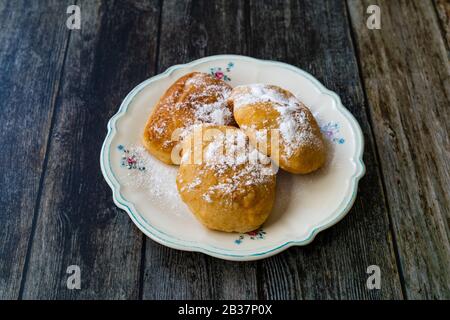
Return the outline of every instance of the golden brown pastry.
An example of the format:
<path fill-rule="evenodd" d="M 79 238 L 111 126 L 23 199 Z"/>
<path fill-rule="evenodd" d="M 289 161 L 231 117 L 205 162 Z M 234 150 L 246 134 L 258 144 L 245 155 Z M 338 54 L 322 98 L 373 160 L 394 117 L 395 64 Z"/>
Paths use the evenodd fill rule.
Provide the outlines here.
<path fill-rule="evenodd" d="M 183 154 L 177 177 L 177 188 L 182 199 L 188 206 L 195 216 L 208 228 L 228 232 L 246 232 L 254 230 L 261 226 L 271 212 L 275 198 L 276 175 L 271 165 L 270 159 L 260 153 L 249 144 L 248 138 L 243 131 L 235 127 L 227 126 L 212 126 L 202 125 L 194 128 L 191 132 L 183 141 Z"/>
<path fill-rule="evenodd" d="M 324 164 L 326 159 L 326 148 L 321 131 L 315 119 L 308 108 L 302 103 L 290 92 L 274 85 L 255 84 L 241 86 L 234 88 L 228 102 L 233 106 L 235 120 L 238 124 L 249 136 L 251 142 L 263 153 L 271 156 L 274 162 L 278 164 L 283 169 L 289 172 L 299 174 L 305 174 L 316 170 Z M 279 148 L 274 148 L 277 144 L 271 144 L 271 138 L 274 142 L 278 141 Z"/>
<path fill-rule="evenodd" d="M 189 129 L 192 125 L 200 123 L 210 123 L 220 125 L 227 125 L 234 124 L 232 110 L 227 105 L 226 101 L 232 89 L 228 84 L 221 80 L 216 79 L 206 73 L 192 72 L 180 78 L 168 89 L 155 106 L 147 122 L 143 136 L 143 144 L 150 153 L 160 160 L 168 164 L 176 164 L 171 155 L 173 147 L 178 143 L 176 140 L 181 138 L 185 133 L 185 129 Z"/>

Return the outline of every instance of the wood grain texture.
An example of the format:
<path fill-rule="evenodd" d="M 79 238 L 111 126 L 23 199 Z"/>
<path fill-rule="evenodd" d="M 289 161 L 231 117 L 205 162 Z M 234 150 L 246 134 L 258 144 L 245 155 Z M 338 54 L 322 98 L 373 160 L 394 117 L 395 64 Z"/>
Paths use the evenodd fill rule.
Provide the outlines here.
<path fill-rule="evenodd" d="M 0 225 L 2 230 L 0 234 L 0 299 L 16 299 L 19 295 L 21 281 L 31 232 L 35 206 L 39 196 L 40 184 L 56 93 L 58 88 L 69 31 L 63 23 L 54 23 L 60 15 L 65 12 L 67 1 L 49 1 L 42 3 L 23 1 L 0 1 L 0 121 L 2 125 L 0 132 L 0 144 L 2 148 L 0 155 L 1 168 L 0 173 Z"/>
<path fill-rule="evenodd" d="M 442 32 L 446 42 L 447 48 L 448 49 L 450 55 L 450 1 L 448 0 L 434 0 L 434 4 L 436 8 L 440 22 Z"/>
<path fill-rule="evenodd" d="M 343 103 L 358 120 L 363 130 L 365 141 L 364 161 L 367 171 L 359 186 L 358 195 L 353 207 L 343 221 L 318 235 L 314 242 L 306 247 L 296 247 L 274 257 L 261 261 L 260 283 L 263 298 L 274 299 L 381 299 L 402 298 L 401 285 L 396 265 L 395 254 L 389 228 L 389 221 L 369 123 L 352 42 L 350 35 L 345 3 L 341 1 L 322 1 L 252 1 L 250 7 L 250 55 L 260 58 L 279 60 L 295 65 L 309 72 L 316 77 L 328 88 L 340 95 Z M 378 265 L 382 273 L 382 283 L 381 290 L 370 290 L 365 286 L 368 276 L 366 272 L 368 265 Z"/>
<path fill-rule="evenodd" d="M 0 299 L 258 299 L 341 299 L 450 298 L 450 196 L 448 190 L 450 183 L 450 113 L 448 1 L 438 0 L 289 0 L 283 1 L 205 0 L 201 1 L 153 0 L 78 0 L 82 15 L 82 30 L 69 31 L 65 25 L 67 6 L 75 1 L 0 1 L 0 119 L 1 123 L 0 220 Z M 174 65 L 206 56 L 233 53 L 286 62 L 308 71 L 341 97 L 344 104 L 358 120 L 364 132 L 366 175 L 361 181 L 355 205 L 343 221 L 322 233 L 309 246 L 293 248 L 267 260 L 245 263 L 223 261 L 198 253 L 176 251 L 157 244 L 138 231 L 126 214 L 113 204 L 110 190 L 101 174 L 98 160 L 108 121 L 128 92 L 141 81 Z M 371 3 L 381 6 L 382 30 L 368 30 L 366 9 Z M 382 290 L 368 290 L 366 268 L 373 264 L 381 266 Z M 81 290 L 67 290 L 68 265 L 81 266 Z"/>
<path fill-rule="evenodd" d="M 176 251 L 146 240 L 145 273 L 143 287 L 143 299 L 257 299 L 257 290 L 256 263 L 236 263 L 223 261 L 198 253 Z M 236 53 L 246 54 L 246 43 L 244 25 L 244 6 L 242 1 L 164 1 L 161 24 L 161 33 L 158 66 L 158 73 L 175 64 L 184 63 L 209 55 L 225 53 Z"/>
<path fill-rule="evenodd" d="M 445 45 L 440 33 L 437 18 L 431 1 L 348 1 L 353 28 L 356 36 L 364 83 L 369 101 L 373 126 L 379 151 L 379 155 L 395 234 L 397 241 L 407 297 L 413 299 L 436 298 L 450 298 L 450 234 L 449 230 L 450 212 L 450 196 L 448 191 L 450 183 L 450 114 L 448 110 L 450 103 L 450 69 Z M 365 9 L 370 4 L 378 4 L 381 9 L 381 30 L 370 30 L 365 27 L 366 18 Z"/>
<path fill-rule="evenodd" d="M 47 170 L 44 178 L 42 193 L 23 294 L 23 299 L 135 299 L 139 297 L 139 289 L 142 235 L 133 224 L 125 212 L 115 207 L 112 200 L 111 191 L 105 182 L 100 171 L 99 154 L 106 132 L 107 121 L 117 110 L 124 96 L 137 84 L 152 74 L 156 55 L 157 29 L 160 8 L 158 1 L 87 1 L 81 1 L 82 23 L 81 30 L 74 30 L 71 36 L 54 118 L 54 124 L 50 139 Z M 81 269 L 81 290 L 68 290 L 66 286 L 67 276 L 66 272 L 68 265 L 78 265 Z"/>

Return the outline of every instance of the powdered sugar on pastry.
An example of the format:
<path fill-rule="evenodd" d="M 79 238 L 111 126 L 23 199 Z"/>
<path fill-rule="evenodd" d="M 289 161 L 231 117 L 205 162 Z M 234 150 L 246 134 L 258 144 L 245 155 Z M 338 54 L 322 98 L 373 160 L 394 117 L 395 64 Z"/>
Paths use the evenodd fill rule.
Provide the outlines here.
<path fill-rule="evenodd" d="M 147 122 L 143 137 L 144 145 L 148 151 L 162 161 L 169 164 L 174 164 L 171 157 L 172 148 L 177 144 L 176 138 L 182 138 L 190 131 L 192 126 L 196 124 L 233 125 L 234 121 L 233 115 L 227 101 L 232 89 L 228 84 L 221 80 L 216 79 L 205 73 L 193 72 L 180 78 L 171 86 L 167 90 L 155 106 L 152 113 Z"/>
<path fill-rule="evenodd" d="M 233 116 L 227 104 L 227 100 L 232 90 L 229 86 L 213 84 L 205 79 L 205 77 L 209 77 L 209 75 L 198 73 L 185 82 L 185 90 L 190 90 L 190 92 L 185 100 L 179 101 L 175 104 L 175 108 L 178 109 L 188 108 L 192 110 L 193 117 L 187 117 L 183 125 L 181 136 L 182 138 L 191 131 L 194 125 L 202 124 L 223 125 L 231 124 L 233 121 Z"/>
<path fill-rule="evenodd" d="M 293 95 L 286 91 L 280 91 L 279 88 L 263 84 L 252 84 L 250 85 L 240 86 L 236 87 L 230 99 L 232 98 L 234 110 L 247 106 L 266 103 L 270 103 L 279 114 L 277 121 L 280 135 L 283 140 L 284 151 L 282 157 L 288 158 L 292 156 L 296 149 L 303 144 L 317 144 L 321 143 L 313 133 L 305 114 L 306 107 Z"/>
<path fill-rule="evenodd" d="M 246 232 L 257 229 L 267 218 L 271 211 L 275 200 L 276 168 L 272 168 L 270 160 L 267 164 L 257 160 L 264 156 L 250 145 L 248 136 L 239 128 L 228 126 L 210 126 L 205 128 L 201 125 L 202 132 L 195 130 L 183 140 L 183 155 L 177 177 L 177 185 L 181 198 L 187 205 L 193 214 L 206 226 L 211 229 L 229 232 Z M 198 177 L 201 181 L 197 184 Z M 184 156 L 190 154 L 189 158 Z"/>
<path fill-rule="evenodd" d="M 286 105 L 291 105 L 295 104 L 298 100 L 294 96 L 288 97 L 282 94 L 278 91 L 267 85 L 263 84 L 252 84 L 248 85 L 239 86 L 235 87 L 235 92 L 232 97 L 234 105 L 235 110 L 243 106 L 260 103 L 268 102 L 272 102 L 277 104 Z"/>
<path fill-rule="evenodd" d="M 191 123 L 187 124 L 187 126 L 199 123 L 208 123 L 218 125 L 223 125 L 230 124 L 233 120 L 231 111 L 227 108 L 227 100 L 231 92 L 231 87 L 222 85 L 213 84 L 205 80 L 205 77 L 209 77 L 209 75 L 198 73 L 186 81 L 185 88 L 191 86 L 197 89 L 197 92 L 191 94 L 186 102 L 179 103 L 177 107 L 183 107 L 189 104 L 194 110 L 195 117 Z"/>
<path fill-rule="evenodd" d="M 306 118 L 304 110 L 300 107 L 291 108 L 290 106 L 277 106 L 276 109 L 280 114 L 279 123 L 280 134 L 285 143 L 284 148 L 284 153 L 287 158 L 291 157 L 294 151 L 303 144 L 317 145 L 321 143 L 321 142 L 317 136 L 313 134 L 312 130 Z"/>
<path fill-rule="evenodd" d="M 223 133 L 214 136 L 214 140 L 208 143 L 203 150 L 202 168 L 199 175 L 195 180 L 183 187 L 183 190 L 190 190 L 202 184 L 197 179 L 213 174 L 220 182 L 214 185 L 210 186 L 202 196 L 205 201 L 209 202 L 212 196 L 217 192 L 228 194 L 234 192 L 238 189 L 243 187 L 267 183 L 276 172 L 272 166 L 269 158 L 265 156 L 253 147 L 249 142 L 248 138 L 243 131 L 237 129 L 233 129 Z M 189 157 L 189 152 L 185 152 L 182 157 L 181 164 L 185 164 L 192 160 Z"/>
<path fill-rule="evenodd" d="M 201 104 L 195 105 L 195 123 L 208 123 L 218 125 L 225 125 L 231 122 L 232 117 L 232 113 L 226 106 L 222 100 L 214 103 L 208 104 Z"/>

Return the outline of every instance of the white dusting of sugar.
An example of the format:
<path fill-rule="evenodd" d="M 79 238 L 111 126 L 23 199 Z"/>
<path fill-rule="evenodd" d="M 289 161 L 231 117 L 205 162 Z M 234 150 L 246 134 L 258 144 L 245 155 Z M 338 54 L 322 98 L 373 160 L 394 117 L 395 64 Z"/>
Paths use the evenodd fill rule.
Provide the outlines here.
<path fill-rule="evenodd" d="M 200 172 L 200 176 L 213 173 L 221 182 L 208 188 L 201 198 L 207 202 L 211 202 L 211 196 L 217 193 L 222 194 L 229 194 L 244 186 L 263 184 L 270 181 L 275 172 L 271 165 L 270 159 L 262 154 L 249 143 L 248 138 L 242 130 L 228 130 L 225 135 L 224 133 L 218 135 L 207 145 L 203 151 L 203 168 Z M 182 163 L 188 159 L 182 158 Z M 196 184 L 195 180 L 190 184 Z"/>
<path fill-rule="evenodd" d="M 284 95 L 270 87 L 264 84 L 251 84 L 249 85 L 244 85 L 235 87 L 235 89 L 242 89 L 240 88 L 246 89 L 242 91 L 236 90 L 232 97 L 233 99 L 234 108 L 237 109 L 243 106 L 251 104 L 267 102 L 272 102 L 278 104 L 288 105 L 293 103 L 292 98 L 288 98 Z"/>
<path fill-rule="evenodd" d="M 141 168 L 144 166 L 145 170 L 129 169 L 124 168 L 123 171 L 126 174 L 122 177 L 125 181 L 123 185 L 144 191 L 146 195 L 162 207 L 167 209 L 171 209 L 174 213 L 178 212 L 182 212 L 183 205 L 179 196 L 176 185 L 176 180 L 177 170 L 175 167 L 166 165 L 150 155 L 142 145 L 133 145 L 128 147 L 129 155 L 134 156 L 137 162 L 137 166 Z"/>
<path fill-rule="evenodd" d="M 271 102 L 273 106 L 279 113 L 278 122 L 278 127 L 283 143 L 284 148 L 281 156 L 286 159 L 290 158 L 297 149 L 303 144 L 316 144 L 321 143 L 313 133 L 310 125 L 307 120 L 305 113 L 306 107 L 294 96 L 288 96 L 272 87 L 262 84 L 253 84 L 251 85 L 240 86 L 245 90 L 237 90 L 232 96 L 234 108 L 241 108 L 242 106 L 266 102 Z M 261 140 L 265 137 L 261 136 L 259 137 Z"/>
<path fill-rule="evenodd" d="M 313 134 L 310 124 L 307 120 L 304 109 L 300 105 L 296 105 L 296 107 L 286 106 L 277 106 L 276 109 L 280 115 L 278 120 L 280 132 L 280 134 L 284 142 L 284 153 L 282 156 L 289 159 L 297 149 L 303 145 L 318 145 L 320 142 L 319 138 Z"/>
<path fill-rule="evenodd" d="M 191 191 L 199 185 L 201 184 L 201 179 L 198 177 L 196 177 L 192 182 L 185 186 L 181 188 L 181 191 L 183 191 L 187 189 L 187 190 Z"/>
<path fill-rule="evenodd" d="M 214 103 L 208 104 L 201 104 L 195 105 L 195 111 L 196 122 L 207 123 L 218 125 L 224 125 L 230 123 L 232 116 L 231 112 L 222 101 L 219 101 Z"/>
<path fill-rule="evenodd" d="M 187 124 L 190 125 L 197 123 L 208 123 L 216 125 L 224 125 L 232 123 L 232 114 L 227 105 L 227 100 L 231 92 L 231 88 L 226 85 L 219 85 L 206 81 L 204 77 L 209 77 L 209 75 L 197 74 L 186 81 L 185 86 L 194 86 L 197 92 L 190 94 L 187 103 L 194 108 L 195 119 L 193 123 Z M 177 107 L 184 107 L 183 102 Z"/>
<path fill-rule="evenodd" d="M 160 125 L 156 125 L 156 123 L 153 127 L 155 132 L 159 134 L 160 135 L 161 135 L 165 132 L 166 128 L 166 125 L 164 124 Z"/>
<path fill-rule="evenodd" d="M 209 193 L 204 193 L 202 196 L 202 197 L 206 202 L 211 203 L 212 203 L 212 200 Z"/>
<path fill-rule="evenodd" d="M 233 123 L 233 117 L 232 113 L 228 107 L 227 101 L 232 89 L 227 84 L 217 84 L 207 80 L 210 75 L 198 73 L 194 75 L 185 82 L 185 89 L 190 91 L 183 101 L 175 101 L 184 95 L 181 94 L 176 97 L 172 96 L 168 98 L 166 105 L 170 108 L 173 105 L 176 109 L 191 108 L 193 112 L 193 117 L 186 117 L 183 129 L 188 132 L 193 125 L 200 124 L 227 125 Z M 152 128 L 159 134 L 164 134 L 165 128 L 160 127 L 156 123 Z"/>

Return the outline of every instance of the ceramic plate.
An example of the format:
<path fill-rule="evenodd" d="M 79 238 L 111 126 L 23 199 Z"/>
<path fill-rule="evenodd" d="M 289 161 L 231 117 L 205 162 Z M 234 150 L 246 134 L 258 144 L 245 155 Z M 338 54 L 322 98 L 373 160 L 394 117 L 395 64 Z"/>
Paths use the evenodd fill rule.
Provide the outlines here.
<path fill-rule="evenodd" d="M 229 260 L 255 260 L 271 256 L 294 245 L 305 245 L 311 242 L 318 232 L 331 226 L 343 218 L 353 204 L 356 195 L 358 182 L 364 172 L 363 158 L 363 136 L 357 121 L 341 103 L 340 99 L 335 93 L 328 90 L 315 78 L 301 69 L 287 64 L 233 55 L 221 55 L 200 59 L 187 64 L 173 66 L 163 73 L 144 81 L 130 92 L 108 124 L 108 132 L 101 151 L 101 166 L 104 177 L 112 189 L 115 204 L 127 212 L 134 223 L 150 238 L 171 248 L 190 251 L 197 251 L 216 257 Z M 151 110 L 160 97 L 173 82 L 181 76 L 192 71 L 206 72 L 227 82 L 232 86 L 254 83 L 261 83 L 278 85 L 292 92 L 311 109 L 331 147 L 330 158 L 326 166 L 317 172 L 309 175 L 293 175 L 279 170 L 277 182 L 277 197 L 275 207 L 270 217 L 260 230 L 245 234 L 225 233 L 208 230 L 198 222 L 178 196 L 175 183 L 177 167 L 163 164 L 145 153 L 140 145 L 141 135 Z"/>

